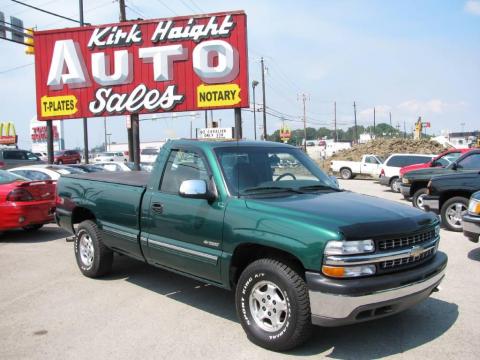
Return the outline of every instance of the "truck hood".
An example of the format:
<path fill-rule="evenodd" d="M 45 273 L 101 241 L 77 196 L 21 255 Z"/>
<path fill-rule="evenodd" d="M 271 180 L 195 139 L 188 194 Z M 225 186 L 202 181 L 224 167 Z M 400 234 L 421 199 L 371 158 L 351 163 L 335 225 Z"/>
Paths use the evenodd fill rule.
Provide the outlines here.
<path fill-rule="evenodd" d="M 427 162 L 427 163 L 414 164 L 403 167 L 400 170 L 400 175 L 402 176 L 409 172 L 416 170 L 428 168 L 432 167 L 431 166 L 431 162 Z"/>
<path fill-rule="evenodd" d="M 404 175 L 404 179 L 405 178 L 413 180 L 428 179 L 436 175 L 450 174 L 457 173 L 457 171 L 449 168 L 435 167 L 429 167 L 431 168 L 427 168 L 410 171 Z"/>
<path fill-rule="evenodd" d="M 304 221 L 332 231 L 344 233 L 345 239 L 372 238 L 390 235 L 410 233 L 421 229 L 438 221 L 434 214 L 421 211 L 415 208 L 375 197 L 355 193 L 347 191 L 340 192 L 305 194 L 299 194 L 283 197 L 255 199 L 251 198 L 246 199 L 246 206 L 251 209 L 260 211 L 273 213 L 279 220 L 286 219 L 300 218 Z"/>

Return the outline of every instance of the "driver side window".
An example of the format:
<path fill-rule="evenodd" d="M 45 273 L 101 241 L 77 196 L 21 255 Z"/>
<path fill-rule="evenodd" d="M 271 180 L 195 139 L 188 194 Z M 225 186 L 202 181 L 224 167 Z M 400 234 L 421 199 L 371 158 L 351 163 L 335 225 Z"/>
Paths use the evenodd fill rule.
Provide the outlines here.
<path fill-rule="evenodd" d="M 207 169 L 204 161 L 197 153 L 187 150 L 172 150 L 165 167 L 160 187 L 160 191 L 173 194 L 178 194 L 182 182 L 186 180 L 203 180 L 208 182 L 209 178 Z"/>

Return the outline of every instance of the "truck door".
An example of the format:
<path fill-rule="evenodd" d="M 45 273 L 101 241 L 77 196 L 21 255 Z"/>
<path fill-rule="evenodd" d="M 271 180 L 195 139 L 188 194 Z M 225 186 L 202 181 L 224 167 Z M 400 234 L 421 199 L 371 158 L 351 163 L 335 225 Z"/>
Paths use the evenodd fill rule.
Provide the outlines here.
<path fill-rule="evenodd" d="M 224 210 L 223 204 L 217 200 L 212 202 L 202 199 L 183 198 L 179 194 L 179 189 L 182 182 L 186 180 L 201 180 L 210 181 L 210 172 L 206 159 L 199 153 L 194 150 L 178 149 L 172 149 L 168 157 L 158 189 L 151 189 L 146 193 L 142 208 L 142 217 L 142 242 L 147 241 L 146 257 L 150 263 L 174 269 L 213 281 L 220 282 L 220 257 L 221 253 Z"/>
<path fill-rule="evenodd" d="M 366 156 L 364 162 L 362 166 L 361 172 L 367 174 L 375 174 L 380 165 L 378 161 L 375 156 Z"/>

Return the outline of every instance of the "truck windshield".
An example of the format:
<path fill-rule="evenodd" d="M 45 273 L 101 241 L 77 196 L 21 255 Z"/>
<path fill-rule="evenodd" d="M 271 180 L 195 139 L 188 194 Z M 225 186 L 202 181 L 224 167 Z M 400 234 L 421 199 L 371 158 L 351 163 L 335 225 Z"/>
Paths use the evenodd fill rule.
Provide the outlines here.
<path fill-rule="evenodd" d="M 237 146 L 239 147 L 224 147 L 216 148 L 215 152 L 219 161 L 227 187 L 232 195 L 248 195 L 268 193 L 305 192 L 324 190 L 338 190 L 337 186 L 311 159 L 297 148 L 281 147 Z"/>

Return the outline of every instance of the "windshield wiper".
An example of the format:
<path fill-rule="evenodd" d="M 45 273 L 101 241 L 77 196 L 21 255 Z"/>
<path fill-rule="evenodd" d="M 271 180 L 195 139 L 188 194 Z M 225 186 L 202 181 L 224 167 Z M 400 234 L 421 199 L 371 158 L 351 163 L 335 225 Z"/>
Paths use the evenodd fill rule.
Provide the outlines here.
<path fill-rule="evenodd" d="M 315 184 L 317 185 L 312 185 L 302 186 L 297 189 L 306 191 L 311 190 L 317 190 L 328 189 L 336 191 L 342 191 L 341 189 L 331 186 L 323 184 Z"/>
<path fill-rule="evenodd" d="M 292 188 L 286 187 L 266 186 L 264 187 L 253 187 L 245 189 L 242 192 L 243 194 L 248 193 L 253 193 L 257 191 L 262 192 L 266 191 L 267 192 L 271 192 L 269 191 L 274 190 L 274 192 L 291 192 L 301 194 L 303 194 L 303 192 L 299 190 Z"/>

